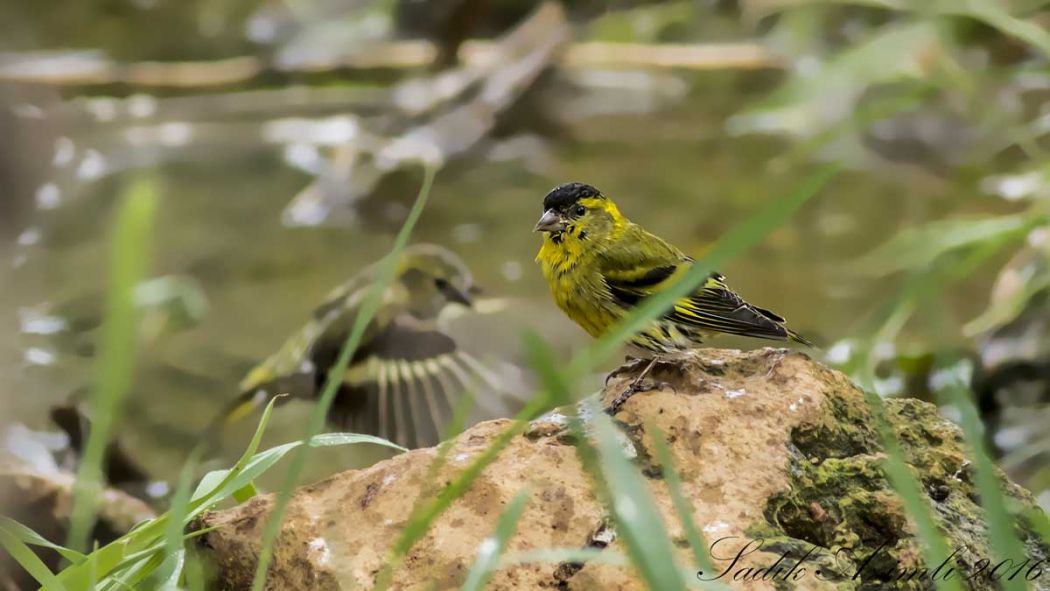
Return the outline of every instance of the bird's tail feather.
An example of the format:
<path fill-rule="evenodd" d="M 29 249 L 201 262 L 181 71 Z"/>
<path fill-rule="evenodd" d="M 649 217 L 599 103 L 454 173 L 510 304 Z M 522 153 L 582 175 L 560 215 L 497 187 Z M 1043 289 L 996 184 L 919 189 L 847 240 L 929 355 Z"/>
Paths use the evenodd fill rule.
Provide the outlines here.
<path fill-rule="evenodd" d="M 787 333 L 789 340 L 793 341 L 812 348 L 817 348 L 815 344 L 800 334 L 787 328 Z"/>

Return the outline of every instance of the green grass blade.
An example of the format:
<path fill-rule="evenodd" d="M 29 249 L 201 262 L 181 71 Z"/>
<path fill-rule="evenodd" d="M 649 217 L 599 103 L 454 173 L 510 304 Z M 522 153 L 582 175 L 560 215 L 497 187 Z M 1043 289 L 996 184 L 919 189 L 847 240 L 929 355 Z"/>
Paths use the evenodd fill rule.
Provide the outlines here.
<path fill-rule="evenodd" d="M 160 565 L 154 562 L 148 569 L 146 563 L 156 557 L 170 555 L 169 547 L 174 543 L 180 548 L 184 539 L 201 535 L 205 532 L 194 532 L 188 535 L 181 534 L 187 524 L 216 503 L 243 489 L 273 466 L 289 452 L 302 445 L 303 441 L 294 441 L 248 456 L 243 456 L 234 469 L 217 471 L 208 474 L 183 510 L 177 509 L 178 501 L 173 501 L 173 508 L 167 513 L 135 528 L 124 536 L 91 554 L 80 564 L 66 569 L 58 576 L 71 591 L 94 589 L 93 576 L 108 584 L 136 586 L 143 577 L 155 575 L 150 569 L 155 569 Z M 316 436 L 307 443 L 312 447 L 325 447 L 365 443 L 383 445 L 403 451 L 401 447 L 375 436 L 347 433 L 331 433 Z M 272 410 L 272 402 L 263 413 L 259 429 L 265 428 Z M 248 450 L 257 449 L 261 438 L 254 438 Z M 171 537 L 177 533 L 179 541 L 173 543 Z"/>
<path fill-rule="evenodd" d="M 1039 507 L 1032 507 L 1022 512 L 1022 515 L 1031 526 L 1034 532 L 1042 539 L 1045 544 L 1050 545 L 1050 516 Z"/>
<path fill-rule="evenodd" d="M 657 459 L 662 469 L 663 477 L 693 554 L 694 561 L 698 569 L 697 578 L 703 573 L 717 573 L 708 553 L 708 543 L 697 525 L 693 516 L 692 509 L 682 490 L 682 482 L 674 465 L 671 450 L 663 433 L 654 425 L 647 425 L 646 430 L 651 436 Z M 704 588 L 727 590 L 726 586 L 720 582 L 704 581 Z"/>
<path fill-rule="evenodd" d="M 958 383 L 952 383 L 945 388 L 944 398 L 959 410 L 961 425 L 967 445 L 970 449 L 975 471 L 975 484 L 983 508 L 988 529 L 988 544 L 994 558 L 993 565 L 1004 561 L 1019 561 L 1026 555 L 1024 546 L 1018 538 L 1014 519 L 1009 510 L 1007 498 L 1002 489 L 1002 483 L 986 447 L 981 419 L 966 387 Z M 1024 577 L 1014 578 L 1004 577 L 999 580 L 1003 591 L 1022 591 L 1027 588 Z"/>
<path fill-rule="evenodd" d="M 435 483 L 441 470 L 447 463 L 447 458 L 454 443 L 454 437 L 460 434 L 464 428 L 474 403 L 474 393 L 468 390 L 457 402 L 442 442 L 438 445 L 435 457 L 428 467 L 424 482 Z M 438 515 L 426 502 L 437 491 L 424 489 L 415 501 L 409 514 L 408 524 L 402 532 L 402 536 L 398 543 L 403 544 L 404 552 L 408 551 L 418 538 L 424 535 L 429 526 Z M 391 548 L 391 558 L 378 575 L 376 589 L 381 591 L 388 585 L 394 568 L 401 558 L 397 553 L 398 548 Z"/>
<path fill-rule="evenodd" d="M 558 369 L 558 364 L 554 352 L 548 343 L 538 334 L 532 331 L 525 331 L 522 335 L 522 344 L 529 364 L 537 375 L 551 399 L 552 406 L 562 406 L 572 404 L 573 400 L 571 379 Z"/>
<path fill-rule="evenodd" d="M 236 477 L 255 456 L 261 443 L 262 438 L 271 418 L 272 412 L 275 405 L 283 396 L 275 396 L 266 405 L 251 439 L 241 456 L 232 468 L 210 472 L 204 476 L 198 484 L 191 498 L 191 502 L 205 502 L 207 497 L 214 494 Z"/>
<path fill-rule="evenodd" d="M 981 21 L 1007 35 L 1015 37 L 1039 50 L 1045 57 L 1050 56 L 1050 34 L 1035 20 L 1027 20 L 1013 16 L 1005 8 L 1003 4 L 994 0 L 939 0 L 938 7 L 943 14 L 965 16 Z"/>
<path fill-rule="evenodd" d="M 105 450 L 114 426 L 118 421 L 124 401 L 130 389 L 136 344 L 136 313 L 133 290 L 145 276 L 152 234 L 153 220 L 158 201 L 157 187 L 152 180 L 138 179 L 125 191 L 117 213 L 110 253 L 111 264 L 104 323 L 102 327 L 90 402 L 92 425 L 74 487 L 74 498 L 67 546 L 75 550 L 90 548 L 89 537 L 95 518 L 97 500 L 102 490 L 102 464 Z"/>
<path fill-rule="evenodd" d="M 43 562 L 20 538 L 5 527 L 0 529 L 0 546 L 27 572 L 41 585 L 45 591 L 64 591 L 65 587 L 56 576 Z"/>
<path fill-rule="evenodd" d="M 36 532 L 22 524 L 8 517 L 0 515 L 0 528 L 28 545 L 48 548 L 57 552 L 65 559 L 71 563 L 76 564 L 82 563 L 85 559 L 86 555 L 54 543 L 44 538 Z"/>
<path fill-rule="evenodd" d="M 685 588 L 685 583 L 673 559 L 674 550 L 660 513 L 644 479 L 633 464 L 624 456 L 624 442 L 618 435 L 611 419 L 605 413 L 596 413 L 591 422 L 596 440 L 602 471 L 609 490 L 612 512 L 615 519 L 617 534 L 624 542 L 632 562 L 649 588 L 670 591 Z"/>
<path fill-rule="evenodd" d="M 407 245 L 412 231 L 422 213 L 428 199 L 436 172 L 432 166 L 424 166 L 424 179 L 413 206 L 395 239 L 391 252 L 381 264 L 378 276 L 368 292 L 354 321 L 349 334 L 332 369 L 329 374 L 320 397 L 311 414 L 303 440 L 308 441 L 323 429 L 327 414 L 349 362 L 360 343 L 365 331 L 381 304 L 382 295 L 394 277 L 398 257 Z M 279 533 L 284 511 L 291 497 L 295 485 L 304 469 L 308 447 L 304 445 L 294 457 L 281 489 L 278 494 L 263 533 L 257 567 L 251 589 L 255 591 L 262 591 L 273 550 L 273 546 Z"/>
<path fill-rule="evenodd" d="M 546 396 L 541 393 L 532 399 L 515 417 L 512 423 L 492 440 L 490 444 L 431 501 L 418 507 L 409 518 L 399 537 L 395 543 L 383 569 L 377 577 L 376 591 L 385 590 L 391 581 L 393 571 L 418 540 L 422 538 L 436 519 L 458 498 L 466 492 L 483 471 L 515 437 L 523 433 L 528 428 L 528 421 L 547 405 Z"/>
<path fill-rule="evenodd" d="M 73 591 L 94 589 L 96 578 L 105 578 L 127 569 L 144 559 L 152 552 L 163 550 L 163 544 L 157 546 L 158 541 L 165 539 L 173 528 L 181 532 L 188 521 L 213 504 L 231 493 L 231 484 L 252 460 L 271 416 L 276 397 L 265 408 L 255 433 L 245 452 L 232 469 L 211 472 L 203 478 L 191 497 L 181 522 L 171 523 L 172 511 L 137 527 L 132 531 L 90 554 L 88 562 L 65 569 L 58 576 Z"/>
<path fill-rule="evenodd" d="M 510 566 L 534 563 L 596 563 L 621 566 L 630 564 L 628 558 L 614 550 L 591 548 L 546 548 L 506 554 L 501 561 L 501 566 Z"/>
<path fill-rule="evenodd" d="M 509 540 L 513 536 L 528 500 L 528 491 L 522 489 L 511 501 L 499 517 L 494 533 L 479 544 L 477 555 L 460 591 L 482 591 L 498 566 Z"/>
<path fill-rule="evenodd" d="M 867 6 L 900 11 L 921 10 L 929 14 L 944 16 L 965 16 L 982 22 L 1006 35 L 1015 37 L 1039 50 L 1045 55 L 1050 55 L 1050 34 L 1035 21 L 1027 20 L 1014 16 L 1004 7 L 1010 5 L 992 0 L 926 0 L 920 1 L 898 0 L 796 0 L 785 7 L 797 7 L 813 4 L 838 4 Z M 776 12 L 782 5 L 773 2 L 765 11 Z"/>
<path fill-rule="evenodd" d="M 158 591 L 179 591 L 181 588 L 179 584 L 186 564 L 186 551 L 181 549 L 174 554 L 168 554 L 172 558 L 167 559 L 174 564 L 169 575 L 158 586 Z"/>
<path fill-rule="evenodd" d="M 193 478 L 203 452 L 203 448 L 199 446 L 193 449 L 180 472 L 168 512 L 168 522 L 165 537 L 166 554 L 173 556 L 183 551 L 183 534 L 190 510 L 190 504 L 192 492 Z"/>
<path fill-rule="evenodd" d="M 384 446 L 402 452 L 407 450 L 402 447 L 378 437 L 363 434 L 345 433 L 329 433 L 315 436 L 306 442 L 299 440 L 274 447 L 259 453 L 252 457 L 240 471 L 216 490 L 216 496 L 221 499 L 232 496 L 242 490 L 271 468 L 289 453 L 302 447 L 317 448 L 359 444 L 366 443 Z"/>
<path fill-rule="evenodd" d="M 90 553 L 82 563 L 65 568 L 58 576 L 69 591 L 87 591 L 95 588 L 95 583 L 100 576 L 105 576 L 119 567 L 127 555 L 137 547 L 139 538 L 148 538 L 150 530 L 162 531 L 148 525 L 145 529 L 145 534 L 137 532 L 125 536 Z M 159 523 L 162 528 L 165 521 L 158 520 L 150 524 Z"/>
<path fill-rule="evenodd" d="M 940 257 L 936 266 L 913 274 L 894 303 L 885 309 L 880 327 L 867 345 L 868 351 L 858 356 L 867 360 L 856 377 L 863 389 L 887 456 L 884 466 L 889 481 L 901 497 L 909 514 L 916 525 L 927 563 L 933 565 L 941 564 L 951 553 L 936 523 L 931 506 L 919 482 L 909 469 L 898 442 L 886 421 L 883 400 L 873 391 L 874 373 L 873 360 L 870 350 L 873 343 L 892 341 L 905 322 L 916 310 L 921 301 L 931 302 L 935 310 L 944 311 L 935 296 L 945 286 L 967 275 L 1002 246 L 1003 240 L 991 240 L 987 242 L 980 242 L 956 258 Z M 990 544 L 995 544 L 997 557 L 1004 547 L 1011 551 L 1019 547 L 994 469 L 989 459 L 983 485 L 991 490 L 984 490 L 979 480 L 978 490 L 983 502 L 998 506 L 986 507 Z M 967 438 L 977 438 L 980 447 L 971 446 L 975 453 L 975 462 L 983 449 L 978 416 L 970 403 L 969 410 L 974 414 L 964 418 L 969 424 L 969 430 L 963 425 Z M 962 585 L 955 579 L 945 581 L 939 579 L 935 582 L 938 589 L 960 590 Z M 1012 560 L 1025 554 L 1015 553 L 1005 557 Z M 1006 513 L 1006 520 L 996 513 Z M 1010 538 L 1014 539 L 1017 545 L 1011 545 Z M 960 405 L 960 412 L 965 412 L 964 407 Z"/>
<path fill-rule="evenodd" d="M 906 511 L 915 524 L 917 533 L 927 565 L 935 566 L 947 561 L 951 553 L 942 533 L 937 524 L 927 496 L 923 492 L 921 485 L 909 468 L 898 441 L 887 421 L 883 400 L 874 392 L 870 378 L 865 380 L 861 385 L 876 429 L 880 437 L 886 457 L 883 463 L 883 469 L 890 484 L 901 498 Z M 964 591 L 958 579 L 939 577 L 934 582 L 938 591 Z"/>
<path fill-rule="evenodd" d="M 910 269 L 926 268 L 939 258 L 952 251 L 975 245 L 1005 244 L 1021 241 L 1033 228 L 1048 223 L 1045 216 L 1026 213 L 1010 215 L 988 216 L 976 218 L 957 218 L 940 220 L 923 225 L 904 229 L 861 259 L 857 264 L 866 273 L 883 274 Z"/>

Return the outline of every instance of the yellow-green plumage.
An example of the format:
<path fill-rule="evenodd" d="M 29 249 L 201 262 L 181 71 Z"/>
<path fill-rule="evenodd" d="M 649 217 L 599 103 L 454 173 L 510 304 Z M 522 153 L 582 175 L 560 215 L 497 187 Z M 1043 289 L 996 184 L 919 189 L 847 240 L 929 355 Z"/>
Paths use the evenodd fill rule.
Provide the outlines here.
<path fill-rule="evenodd" d="M 694 262 L 680 250 L 625 218 L 614 203 L 593 187 L 579 183 L 569 183 L 553 189 L 544 200 L 544 215 L 536 229 L 545 232 L 542 246 L 537 257 L 555 302 L 568 316 L 592 336 L 599 337 L 633 310 L 645 298 L 666 289 L 690 269 Z M 688 296 L 677 301 L 672 310 L 633 336 L 629 344 L 636 355 L 647 357 L 669 357 L 697 348 L 710 336 L 720 333 L 808 343 L 802 337 L 785 327 L 782 317 L 747 303 L 725 285 L 722 275 L 712 274 L 703 285 Z"/>

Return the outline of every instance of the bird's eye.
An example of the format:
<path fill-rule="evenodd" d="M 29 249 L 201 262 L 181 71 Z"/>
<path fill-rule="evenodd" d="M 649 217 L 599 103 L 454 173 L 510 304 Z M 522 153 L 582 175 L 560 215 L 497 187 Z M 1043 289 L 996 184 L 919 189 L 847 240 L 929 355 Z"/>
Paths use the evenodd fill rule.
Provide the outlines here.
<path fill-rule="evenodd" d="M 579 216 L 581 216 L 585 214 L 587 210 L 583 205 L 577 205 L 574 209 L 574 215 Z"/>
<path fill-rule="evenodd" d="M 434 280 L 434 284 L 439 290 L 443 290 L 448 289 L 449 285 L 448 281 L 444 278 L 440 277 L 436 277 Z"/>

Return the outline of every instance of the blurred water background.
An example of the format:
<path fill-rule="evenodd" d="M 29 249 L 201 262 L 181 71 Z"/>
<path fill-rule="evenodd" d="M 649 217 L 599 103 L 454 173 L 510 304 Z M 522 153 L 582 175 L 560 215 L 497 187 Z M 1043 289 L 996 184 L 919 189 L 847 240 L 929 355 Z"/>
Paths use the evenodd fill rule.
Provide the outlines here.
<path fill-rule="evenodd" d="M 906 278 L 949 270 L 935 298 L 954 326 L 947 336 L 933 330 L 920 309 L 893 339 L 878 343 L 881 394 L 931 398 L 945 372 L 999 376 L 1003 384 L 975 386 L 995 440 L 1012 476 L 1039 492 L 1050 488 L 1046 464 L 1047 372 L 1045 311 L 1047 162 L 1041 139 L 1048 127 L 1044 2 L 972 3 L 1012 15 L 1005 25 L 988 14 L 896 3 L 749 1 L 573 3 L 507 42 L 499 36 L 529 18 L 537 4 L 509 1 L 289 0 L 9 2 L 0 7 L 0 369 L 4 417 L 36 429 L 49 429 L 49 412 L 87 387 L 102 303 L 112 205 L 130 178 L 154 178 L 163 194 L 154 244 L 156 280 L 139 290 L 145 315 L 142 351 L 120 440 L 154 479 L 171 480 L 215 411 L 237 394 L 236 384 L 253 362 L 273 351 L 332 287 L 386 253 L 422 178 L 414 159 L 440 159 L 444 164 L 414 240 L 443 244 L 463 256 L 488 294 L 508 302 L 490 321 L 466 326 L 472 346 L 521 361 L 515 327 L 534 327 L 569 352 L 585 338 L 552 304 L 533 260 L 540 239 L 531 232 L 543 195 L 555 184 L 572 180 L 592 183 L 618 201 L 625 213 L 696 256 L 729 228 L 778 198 L 823 160 L 845 168 L 825 192 L 760 246 L 721 270 L 742 296 L 785 315 L 793 327 L 821 344 L 830 361 L 847 366 L 857 341 L 873 337 L 881 312 L 897 303 Z M 283 442 L 300 436 L 306 405 L 291 405 L 280 412 L 268 439 Z M 230 456 L 236 456 L 253 426 L 226 435 Z M 938 365 L 944 350 L 963 356 L 966 367 Z M 1009 362 L 1022 365 L 1021 379 L 993 372 Z M 762 343 L 726 340 L 715 345 L 757 347 Z M 347 467 L 371 459 L 339 455 Z"/>

